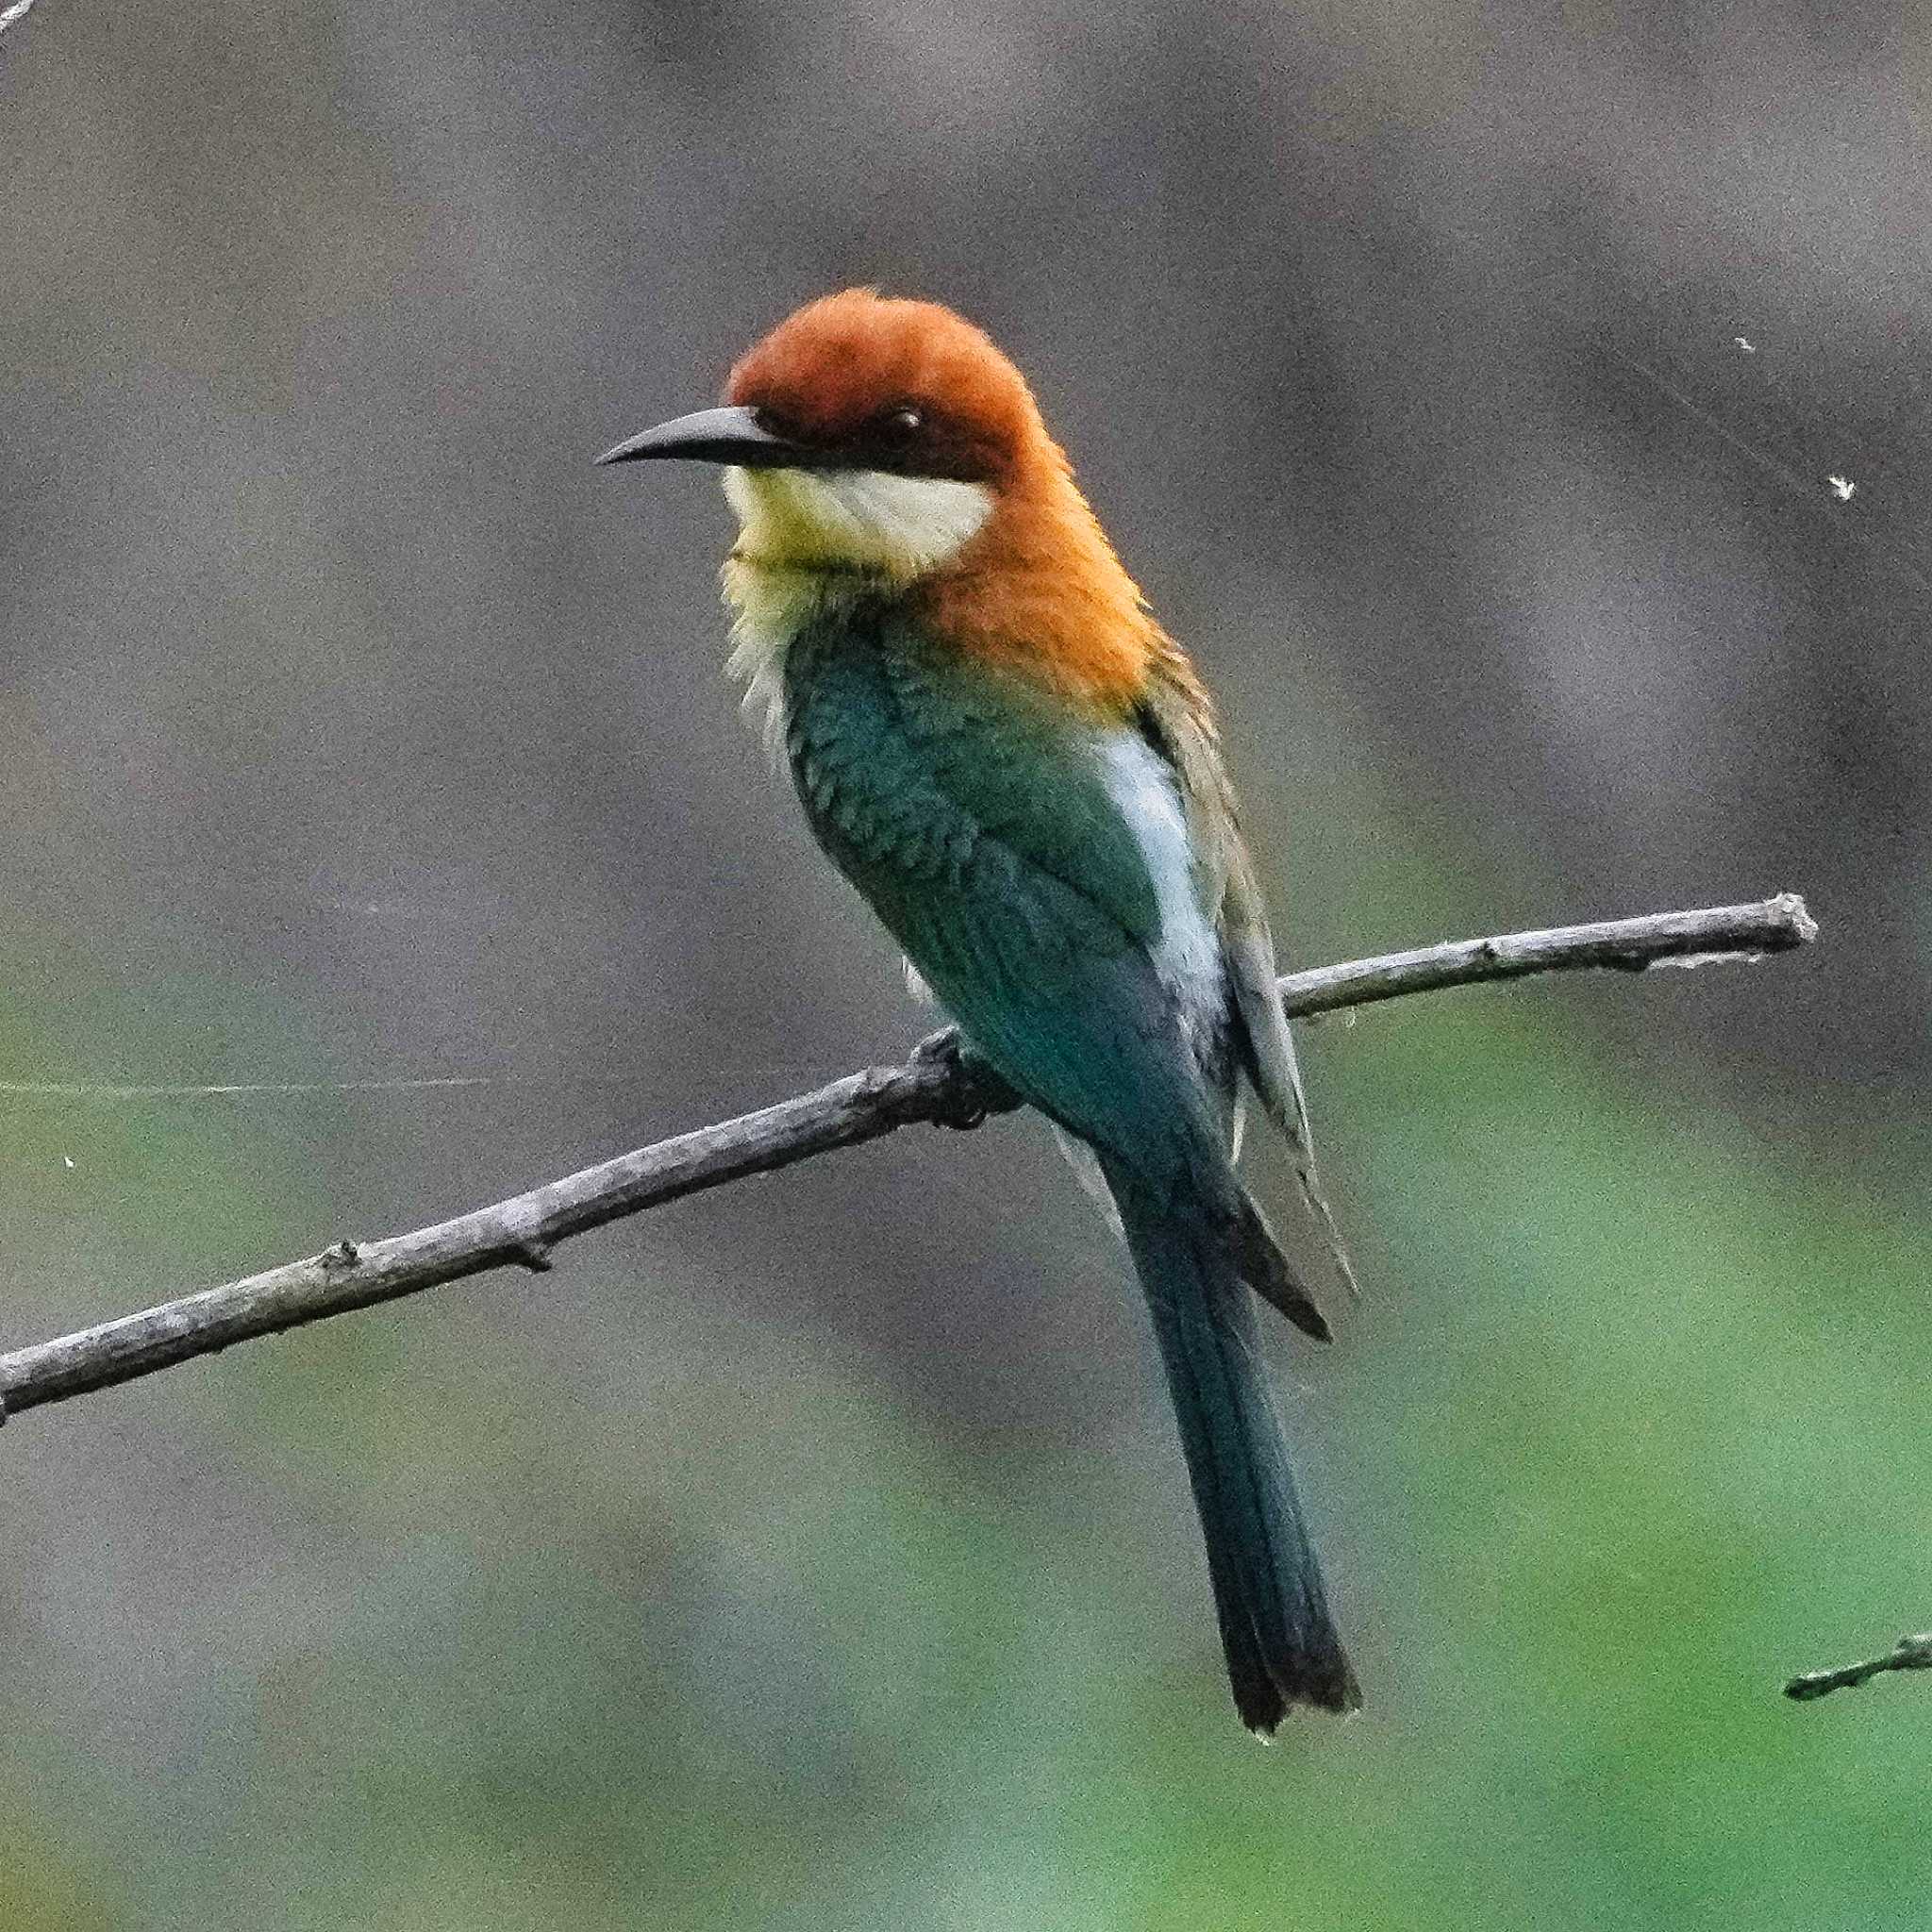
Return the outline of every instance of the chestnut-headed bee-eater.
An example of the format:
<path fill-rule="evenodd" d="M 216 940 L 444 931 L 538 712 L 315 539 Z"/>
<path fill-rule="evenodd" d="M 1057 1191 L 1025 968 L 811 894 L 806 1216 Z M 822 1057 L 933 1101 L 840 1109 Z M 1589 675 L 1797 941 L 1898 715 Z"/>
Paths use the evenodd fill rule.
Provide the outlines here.
<path fill-rule="evenodd" d="M 809 303 L 753 347 L 731 372 L 724 403 L 630 437 L 600 461 L 690 458 L 718 463 L 741 531 L 723 571 L 740 673 L 787 761 L 815 840 L 876 913 L 976 1053 L 1057 1126 L 1113 1207 L 1147 1298 L 1192 1483 L 1234 1698 L 1243 1722 L 1266 1737 L 1294 1703 L 1347 1711 L 1359 1692 L 1327 1605 L 1261 1359 L 1254 1293 L 1319 1339 L 1327 1326 L 1236 1173 L 1242 1083 L 1291 1143 L 1310 1203 L 1318 1209 L 1297 1059 L 1276 994 L 1274 943 L 1204 687 L 1117 558 L 1019 371 L 980 330 L 943 307 L 854 289 Z"/>

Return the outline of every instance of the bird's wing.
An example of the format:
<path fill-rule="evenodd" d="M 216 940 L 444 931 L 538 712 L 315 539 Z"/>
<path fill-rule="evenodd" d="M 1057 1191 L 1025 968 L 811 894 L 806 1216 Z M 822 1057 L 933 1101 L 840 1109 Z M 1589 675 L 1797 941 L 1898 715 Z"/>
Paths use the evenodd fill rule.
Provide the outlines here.
<path fill-rule="evenodd" d="M 1146 800 L 1136 766 L 1161 769 L 1138 737 L 1078 721 L 1010 675 L 974 668 L 881 625 L 876 634 L 831 626 L 792 645 L 787 747 L 808 821 L 825 852 L 858 889 L 980 1052 L 1024 1097 L 1103 1157 L 1110 1193 L 1126 1175 L 1143 1213 L 1152 1202 L 1198 1225 L 1227 1269 L 1309 1333 L 1325 1339 L 1323 1318 L 1235 1174 L 1227 1150 L 1232 1079 L 1216 1074 L 1227 1042 L 1200 1037 L 1201 1009 L 1173 972 L 1162 909 L 1173 912 L 1172 854 L 1131 815 L 1162 817 Z M 1117 749 L 1123 738 L 1138 751 L 1123 787 Z M 1186 836 L 1175 801 L 1168 800 L 1176 848 Z M 1204 919 L 1201 931 L 1214 984 L 1213 936 Z M 1224 1005 L 1206 1016 L 1217 1032 L 1228 1030 Z"/>
<path fill-rule="evenodd" d="M 1221 756 L 1211 706 L 1176 646 L 1158 661 L 1141 716 L 1148 740 L 1166 757 L 1176 773 L 1201 869 L 1204 898 L 1214 909 L 1235 1012 L 1241 1066 L 1269 1116 L 1289 1142 L 1305 1203 L 1317 1223 L 1338 1275 L 1352 1295 L 1359 1292 L 1350 1259 L 1317 1177 L 1306 1098 L 1294 1044 L 1276 988 L 1277 967 L 1272 933 L 1250 852 L 1240 828 L 1238 804 Z"/>
<path fill-rule="evenodd" d="M 1214 721 L 1204 693 L 1177 653 L 1158 662 L 1141 716 L 1147 738 L 1175 770 L 1202 874 L 1202 893 L 1216 921 L 1241 1036 L 1243 1068 L 1264 1108 L 1302 1161 L 1312 1164 L 1312 1148 L 1305 1095 L 1293 1041 L 1275 990 L 1276 967 L 1273 938 L 1252 859 L 1240 827 L 1237 802 L 1223 762 Z"/>

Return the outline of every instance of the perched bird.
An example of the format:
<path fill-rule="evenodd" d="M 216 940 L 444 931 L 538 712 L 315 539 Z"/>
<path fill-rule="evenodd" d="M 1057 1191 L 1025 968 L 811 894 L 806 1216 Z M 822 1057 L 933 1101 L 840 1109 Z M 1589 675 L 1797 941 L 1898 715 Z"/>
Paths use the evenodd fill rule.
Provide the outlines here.
<path fill-rule="evenodd" d="M 1268 1736 L 1294 1703 L 1347 1711 L 1360 1701 L 1307 1535 L 1260 1355 L 1254 1294 L 1322 1340 L 1327 1326 L 1235 1171 L 1243 1081 L 1292 1145 L 1309 1203 L 1321 1213 L 1295 1052 L 1274 990 L 1274 949 L 1204 687 L 1117 558 L 1020 373 L 984 333 L 944 307 L 852 289 L 806 305 L 750 350 L 731 372 L 724 403 L 632 436 L 599 461 L 691 458 L 718 463 L 741 531 L 724 569 L 739 672 L 788 762 L 810 829 L 987 1062 L 1063 1132 L 1109 1196 L 1149 1304 L 1197 1506 L 1234 1699 L 1249 1728 Z"/>

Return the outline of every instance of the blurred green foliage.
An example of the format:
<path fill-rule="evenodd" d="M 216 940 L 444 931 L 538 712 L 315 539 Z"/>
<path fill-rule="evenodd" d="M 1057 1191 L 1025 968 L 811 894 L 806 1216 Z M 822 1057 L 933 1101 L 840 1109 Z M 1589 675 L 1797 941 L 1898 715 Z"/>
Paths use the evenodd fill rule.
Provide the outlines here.
<path fill-rule="evenodd" d="M 1041 1456 L 948 1444 L 822 1334 L 726 1314 L 691 1259 L 616 1282 L 634 1316 L 617 1357 L 530 1356 L 459 1295 L 357 1318 L 164 1378 L 130 1421 L 118 1395 L 19 1423 L 53 1465 L 106 1434 L 212 1428 L 189 1466 L 154 1474 L 253 1553 L 214 1596 L 142 1580 L 143 1656 L 117 1658 L 111 1632 L 41 1627 L 5 1687 L 13 1769 L 1 1793 L 8 1927 L 106 1926 L 1121 1926 L 1911 1924 L 1924 1852 L 1918 1816 L 1932 1744 L 1917 1686 L 1891 1684 L 1800 1710 L 1776 1694 L 1780 1675 L 1884 1636 L 1924 1608 L 1917 1526 L 1932 1462 L 1911 1399 L 1932 1358 L 1921 1299 L 1929 1232 L 1730 1134 L 1688 1093 L 1636 1093 L 1576 1024 L 1591 1000 L 1696 999 L 1697 975 L 1662 974 L 1561 996 L 1531 988 L 1411 1001 L 1316 1029 L 1333 1162 L 1352 1171 L 1376 1286 L 1333 1353 L 1283 1365 L 1290 1414 L 1309 1384 L 1312 1485 L 1370 1697 L 1354 1724 L 1295 1723 L 1264 1753 L 1233 1722 L 1153 1381 L 1127 1430 Z M 89 1109 L 79 1184 L 112 1174 L 81 1219 L 103 1302 L 201 1274 L 233 1246 L 267 1255 L 305 1208 L 245 1178 L 281 1170 L 310 1121 L 154 1102 Z M 184 1016 L 259 1033 L 239 989 L 203 986 L 134 1010 L 68 960 L 84 1036 L 163 1066 Z M 611 1263 L 591 1243 L 523 1296 L 569 1294 Z M 60 1143 L 59 1113 L 12 1111 L 10 1159 Z M 1018 1224 L 1010 1292 L 1051 1289 Z M 62 1063 L 14 1020 L 8 1065 Z M 41 1520 L 37 1539 L 87 1541 L 91 1524 Z"/>

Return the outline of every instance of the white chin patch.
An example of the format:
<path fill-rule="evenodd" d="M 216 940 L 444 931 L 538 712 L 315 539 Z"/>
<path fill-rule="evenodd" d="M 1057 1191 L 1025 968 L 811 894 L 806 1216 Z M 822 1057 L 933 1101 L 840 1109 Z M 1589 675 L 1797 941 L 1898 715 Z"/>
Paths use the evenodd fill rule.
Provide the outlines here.
<path fill-rule="evenodd" d="M 808 569 L 814 565 L 874 570 L 899 582 L 909 582 L 948 562 L 985 524 L 994 506 L 991 491 L 984 485 L 949 479 L 910 477 L 879 471 L 806 471 L 727 467 L 724 474 L 724 491 L 743 528 L 738 554 L 751 562 Z"/>

